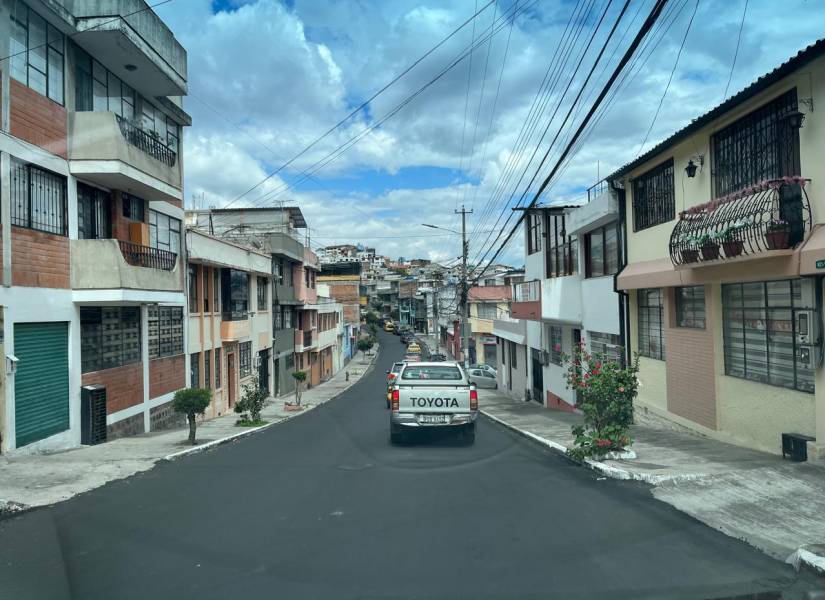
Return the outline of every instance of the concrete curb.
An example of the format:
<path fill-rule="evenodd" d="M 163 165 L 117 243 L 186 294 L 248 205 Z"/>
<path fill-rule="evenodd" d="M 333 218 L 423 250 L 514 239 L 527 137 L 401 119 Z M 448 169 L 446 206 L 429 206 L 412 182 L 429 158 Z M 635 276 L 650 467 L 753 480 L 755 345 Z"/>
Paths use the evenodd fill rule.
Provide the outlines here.
<path fill-rule="evenodd" d="M 706 474 L 660 475 L 634 472 L 591 459 L 585 459 L 583 464 L 593 470 L 598 472 L 607 477 L 614 479 L 639 481 L 653 485 L 658 485 L 665 482 L 672 483 L 695 480 L 705 478 Z M 567 456 L 568 447 L 561 444 L 520 428 L 484 410 L 478 411 L 488 418 L 521 435 L 555 451 Z"/>
<path fill-rule="evenodd" d="M 337 394 L 320 403 L 308 404 L 306 409 L 291 415 L 286 416 L 278 420 L 258 427 L 250 428 L 244 431 L 240 431 L 231 435 L 172 453 L 161 458 L 156 462 L 168 461 L 172 461 L 187 455 L 199 453 L 224 444 L 230 443 L 239 439 L 244 438 L 308 413 L 316 408 L 334 400 L 360 381 L 364 377 L 368 375 L 374 367 L 381 346 L 376 346 L 375 352 L 371 356 L 371 360 L 369 364 L 365 365 L 365 369 L 359 378 L 340 390 Z"/>

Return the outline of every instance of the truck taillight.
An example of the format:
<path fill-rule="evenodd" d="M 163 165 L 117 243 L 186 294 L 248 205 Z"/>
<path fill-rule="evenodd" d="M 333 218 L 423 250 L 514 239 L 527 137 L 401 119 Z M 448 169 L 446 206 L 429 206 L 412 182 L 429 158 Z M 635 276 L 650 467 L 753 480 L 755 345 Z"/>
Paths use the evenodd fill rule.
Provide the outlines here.
<path fill-rule="evenodd" d="M 392 391 L 391 402 L 391 410 L 397 412 L 398 412 L 399 408 L 399 404 L 400 394 L 399 390 L 397 388 Z"/>
<path fill-rule="evenodd" d="M 476 389 L 470 389 L 470 410 L 478 410 L 478 394 Z"/>
<path fill-rule="evenodd" d="M 396 378 L 396 374 L 394 373 L 390 373 L 388 376 L 388 380 L 391 381 L 395 379 Z"/>

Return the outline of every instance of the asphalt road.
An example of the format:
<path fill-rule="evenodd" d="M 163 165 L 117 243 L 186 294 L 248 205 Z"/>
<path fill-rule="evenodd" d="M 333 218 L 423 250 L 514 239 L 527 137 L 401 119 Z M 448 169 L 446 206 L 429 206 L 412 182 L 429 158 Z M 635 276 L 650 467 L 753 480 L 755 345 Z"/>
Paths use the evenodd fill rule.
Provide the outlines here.
<path fill-rule="evenodd" d="M 390 446 L 384 396 L 384 370 L 403 353 L 397 337 L 380 332 L 381 350 L 376 369 L 341 397 L 309 413 L 238 442 L 175 461 L 48 508 L 32 511 L 0 522 L 0 598 L 157 599 L 300 598 L 716 598 L 782 590 L 791 598 L 819 582 L 654 500 L 644 485 L 606 480 L 485 420 L 479 421 L 475 446 L 465 446 L 445 436 L 431 436 L 407 447 Z"/>

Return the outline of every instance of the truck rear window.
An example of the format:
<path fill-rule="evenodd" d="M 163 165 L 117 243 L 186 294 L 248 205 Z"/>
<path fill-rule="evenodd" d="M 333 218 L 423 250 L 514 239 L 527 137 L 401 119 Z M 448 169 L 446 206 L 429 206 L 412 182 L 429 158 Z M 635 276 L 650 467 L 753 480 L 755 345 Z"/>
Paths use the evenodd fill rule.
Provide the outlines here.
<path fill-rule="evenodd" d="M 462 379 L 462 374 L 458 367 L 452 366 L 425 366 L 409 365 L 404 370 L 401 377 L 404 380 L 447 380 L 454 381 Z"/>

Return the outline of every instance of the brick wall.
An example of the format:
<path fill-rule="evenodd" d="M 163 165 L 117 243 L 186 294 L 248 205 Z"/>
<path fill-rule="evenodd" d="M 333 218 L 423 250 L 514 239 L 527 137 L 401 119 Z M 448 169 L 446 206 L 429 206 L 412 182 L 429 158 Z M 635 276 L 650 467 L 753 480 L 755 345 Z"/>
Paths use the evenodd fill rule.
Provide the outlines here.
<path fill-rule="evenodd" d="M 174 411 L 172 407 L 172 401 L 159 405 L 150 409 L 150 431 L 156 431 L 181 427 L 186 424 L 186 417 L 181 413 Z"/>
<path fill-rule="evenodd" d="M 69 240 L 65 237 L 19 227 L 12 227 L 12 284 L 18 286 L 70 289 Z"/>
<path fill-rule="evenodd" d="M 67 159 L 67 112 L 65 108 L 15 80 L 10 78 L 10 131 L 12 135 L 39 146 L 59 156 Z"/>
<path fill-rule="evenodd" d="M 111 414 L 143 402 L 143 364 L 139 362 L 115 368 L 92 372 L 82 374 L 82 385 L 99 384 L 106 386 L 107 398 L 107 414 Z"/>
<path fill-rule="evenodd" d="M 185 358 L 185 354 L 175 356 L 162 358 L 151 360 L 149 368 L 150 398 L 155 398 L 164 394 L 186 387 Z"/>
<path fill-rule="evenodd" d="M 139 413 L 107 426 L 107 440 L 111 440 L 124 437 L 140 434 L 145 432 L 144 425 L 144 417 L 143 413 Z"/>
<path fill-rule="evenodd" d="M 559 410 L 566 412 L 574 412 L 574 406 L 566 402 L 554 393 L 547 391 L 546 394 L 546 407 L 549 408 Z"/>
<path fill-rule="evenodd" d="M 667 289 L 665 322 L 668 326 L 665 331 L 667 407 L 670 412 L 712 429 L 717 429 L 713 329 L 713 318 L 710 299 L 706 285 L 706 329 L 698 329 L 679 327 L 675 326 L 674 288 Z"/>

